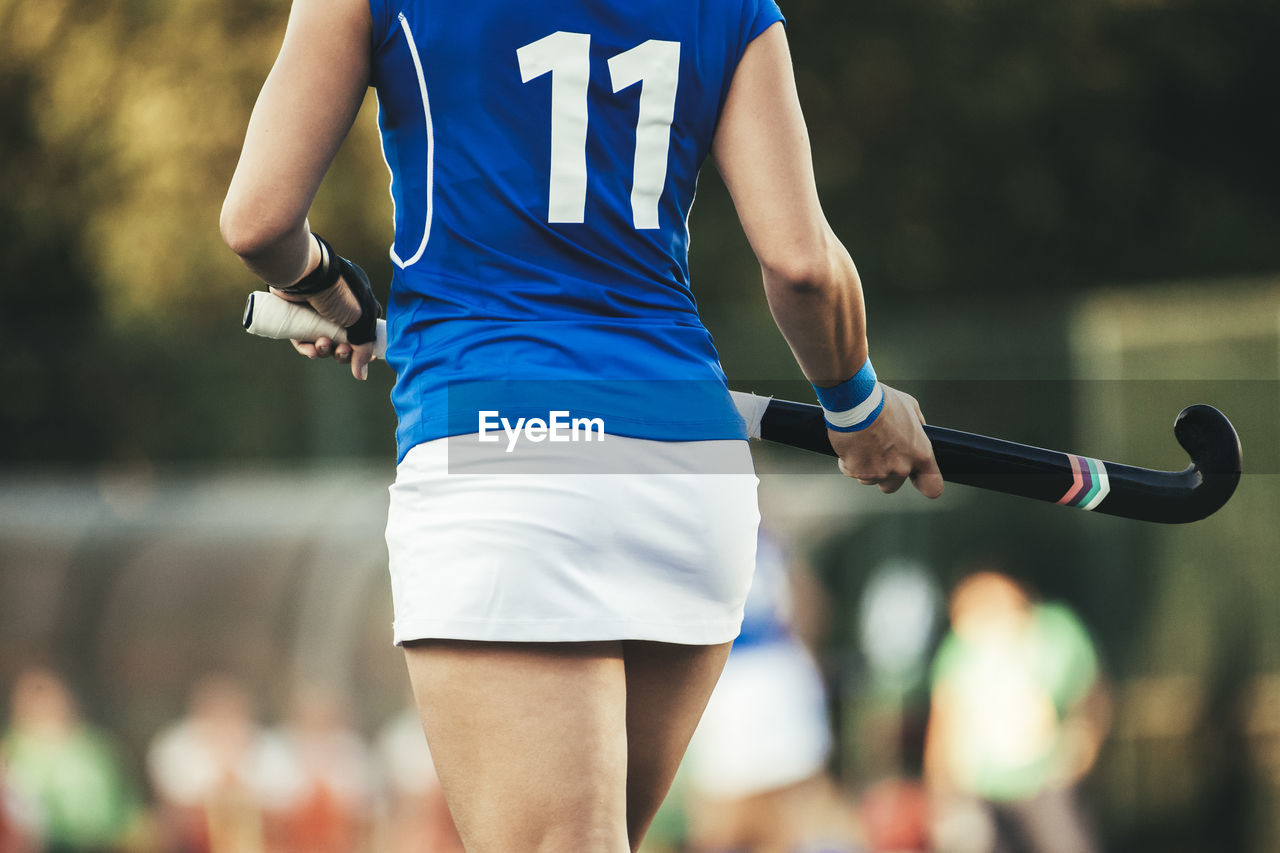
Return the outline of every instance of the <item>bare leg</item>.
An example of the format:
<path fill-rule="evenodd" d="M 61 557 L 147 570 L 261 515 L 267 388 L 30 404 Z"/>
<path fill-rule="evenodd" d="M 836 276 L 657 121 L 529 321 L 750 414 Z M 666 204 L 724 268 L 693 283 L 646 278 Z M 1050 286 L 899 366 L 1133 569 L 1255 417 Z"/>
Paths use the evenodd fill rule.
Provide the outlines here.
<path fill-rule="evenodd" d="M 727 659 L 731 643 L 713 646 L 695 646 L 626 640 L 623 644 L 626 673 L 626 724 L 628 767 L 626 786 L 627 826 L 631 849 L 636 850 L 668 791 L 689 742 Z"/>
<path fill-rule="evenodd" d="M 627 850 L 627 684 L 621 643 L 525 644 L 425 641 L 406 648 L 406 658 L 415 696 L 442 786 L 468 853 L 583 853 L 622 853 Z"/>

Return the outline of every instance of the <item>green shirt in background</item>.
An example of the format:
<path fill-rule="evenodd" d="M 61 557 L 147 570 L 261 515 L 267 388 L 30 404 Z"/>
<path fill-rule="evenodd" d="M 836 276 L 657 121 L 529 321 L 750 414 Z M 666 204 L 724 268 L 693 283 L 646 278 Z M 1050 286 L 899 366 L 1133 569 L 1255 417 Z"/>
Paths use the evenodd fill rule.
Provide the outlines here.
<path fill-rule="evenodd" d="M 6 781 L 11 789 L 34 814 L 44 844 L 53 847 L 88 848 L 108 848 L 118 845 L 139 812 L 132 786 L 122 770 L 116 753 L 106 737 L 83 725 L 60 738 L 41 737 L 19 731 L 10 731 L 0 743 Z"/>
<path fill-rule="evenodd" d="M 994 801 L 1023 800 L 1053 785 L 1069 758 L 1062 724 L 1073 707 L 1088 694 L 1098 675 L 1097 657 L 1084 625 L 1065 607 L 1051 603 L 1033 606 L 1023 631 L 985 636 L 975 643 L 952 632 L 945 638 L 934 661 L 931 680 L 935 695 L 952 704 L 949 711 L 963 736 L 953 738 L 946 757 L 952 777 L 972 793 Z"/>

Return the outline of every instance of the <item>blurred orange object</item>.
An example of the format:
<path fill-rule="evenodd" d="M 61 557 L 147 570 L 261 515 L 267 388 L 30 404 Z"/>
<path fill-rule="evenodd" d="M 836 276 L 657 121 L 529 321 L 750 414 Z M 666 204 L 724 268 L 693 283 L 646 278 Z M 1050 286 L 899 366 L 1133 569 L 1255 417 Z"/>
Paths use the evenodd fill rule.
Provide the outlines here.
<path fill-rule="evenodd" d="M 867 844 L 873 853 L 923 853 L 929 849 L 929 813 L 928 800 L 922 784 L 918 781 L 901 779 L 886 779 L 870 787 L 861 797 L 859 809 Z"/>

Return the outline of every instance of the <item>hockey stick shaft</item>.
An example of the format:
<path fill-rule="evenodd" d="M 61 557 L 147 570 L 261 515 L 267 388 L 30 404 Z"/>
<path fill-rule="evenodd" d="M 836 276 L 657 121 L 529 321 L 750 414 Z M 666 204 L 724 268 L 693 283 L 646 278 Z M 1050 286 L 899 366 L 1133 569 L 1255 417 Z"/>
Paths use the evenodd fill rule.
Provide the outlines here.
<path fill-rule="evenodd" d="M 1242 457 L 1238 436 L 1226 416 L 1209 405 L 1193 405 L 1183 410 L 1174 421 L 1175 438 L 1191 457 L 1191 464 L 1181 472 L 1163 471 L 1120 464 L 931 425 L 924 426 L 945 481 L 1126 518 L 1166 523 L 1184 523 L 1204 518 L 1222 507 L 1232 495 L 1240 478 Z M 759 434 L 762 439 L 833 456 L 820 406 L 774 399 L 769 401 L 759 419 Z"/>

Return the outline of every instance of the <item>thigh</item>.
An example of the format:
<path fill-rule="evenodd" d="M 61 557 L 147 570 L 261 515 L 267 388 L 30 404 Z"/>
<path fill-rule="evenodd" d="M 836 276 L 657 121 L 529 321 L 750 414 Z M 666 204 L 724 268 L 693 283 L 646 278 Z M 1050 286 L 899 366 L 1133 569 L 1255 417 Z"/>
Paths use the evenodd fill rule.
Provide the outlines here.
<path fill-rule="evenodd" d="M 636 849 L 668 791 L 681 760 L 725 663 L 732 643 L 707 646 L 630 641 L 623 643 L 626 674 L 627 779 L 626 784 L 627 821 L 631 847 Z"/>
<path fill-rule="evenodd" d="M 620 642 L 558 644 L 502 643 L 432 640 L 406 646 L 406 658 L 417 703 L 445 796 L 469 853 L 524 851 L 627 851 L 626 828 L 626 683 Z"/>

